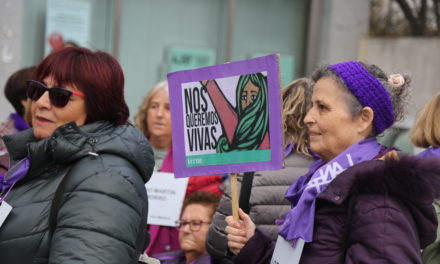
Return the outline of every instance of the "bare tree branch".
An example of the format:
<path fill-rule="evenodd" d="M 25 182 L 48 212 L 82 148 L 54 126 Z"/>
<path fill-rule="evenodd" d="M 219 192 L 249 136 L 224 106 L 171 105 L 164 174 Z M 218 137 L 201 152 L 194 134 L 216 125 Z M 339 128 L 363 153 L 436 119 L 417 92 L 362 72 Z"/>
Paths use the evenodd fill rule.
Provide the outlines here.
<path fill-rule="evenodd" d="M 370 23 L 373 28 L 370 33 L 373 32 L 380 34 L 392 34 L 402 35 L 409 34 L 413 36 L 436 35 L 440 35 L 440 0 L 402 0 L 386 1 L 392 6 L 398 5 L 400 10 L 396 14 L 394 8 L 390 8 L 387 15 L 383 14 L 384 4 L 381 0 L 372 0 L 372 10 L 376 9 L 382 12 L 381 14 L 372 16 Z M 402 23 L 402 12 L 407 23 Z"/>
<path fill-rule="evenodd" d="M 419 31 L 423 36 L 426 30 L 427 11 L 427 0 L 422 0 L 421 2 L 421 6 L 418 13 L 418 21 Z"/>
<path fill-rule="evenodd" d="M 434 6 L 434 11 L 436 19 L 437 29 L 437 33 L 440 37 L 440 0 L 433 0 Z"/>
<path fill-rule="evenodd" d="M 407 0 L 396 0 L 397 4 L 398 3 L 402 10 L 410 25 L 412 31 L 414 35 L 417 35 L 418 31 L 418 23 L 417 19 L 413 13 L 410 6 L 409 5 L 406 1 Z"/>

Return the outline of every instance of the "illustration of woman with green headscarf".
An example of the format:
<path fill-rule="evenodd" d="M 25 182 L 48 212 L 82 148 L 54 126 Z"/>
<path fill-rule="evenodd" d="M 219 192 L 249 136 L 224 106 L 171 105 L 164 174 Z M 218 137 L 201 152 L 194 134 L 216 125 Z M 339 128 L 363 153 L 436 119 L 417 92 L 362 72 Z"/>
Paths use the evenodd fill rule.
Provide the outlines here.
<path fill-rule="evenodd" d="M 219 153 L 237 150 L 244 150 L 269 149 L 269 136 L 268 129 L 269 125 L 268 114 L 268 100 L 267 77 L 260 73 L 240 75 L 237 85 L 236 92 L 236 105 L 234 108 L 228 101 L 215 80 L 210 80 L 201 84 L 206 86 L 208 93 L 221 122 L 223 133 L 217 142 L 216 151 Z"/>

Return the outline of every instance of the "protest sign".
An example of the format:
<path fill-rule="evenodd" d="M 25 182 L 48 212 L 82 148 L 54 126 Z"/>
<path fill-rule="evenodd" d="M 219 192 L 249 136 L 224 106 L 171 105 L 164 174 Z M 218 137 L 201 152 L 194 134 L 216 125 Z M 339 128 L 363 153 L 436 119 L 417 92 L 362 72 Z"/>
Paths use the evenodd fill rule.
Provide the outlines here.
<path fill-rule="evenodd" d="M 280 83 L 279 68 L 279 57 L 276 53 L 267 56 L 191 70 L 179 71 L 168 74 L 171 114 L 173 133 L 174 172 L 176 177 L 184 177 L 210 174 L 235 173 L 250 171 L 273 170 L 282 168 L 283 159 L 282 148 Z"/>
<path fill-rule="evenodd" d="M 281 85 L 281 87 L 284 87 L 297 78 L 295 75 L 296 63 L 295 57 L 292 55 L 284 53 L 285 54 L 280 54 L 279 60 L 281 77 L 282 77 L 280 81 Z M 250 58 L 260 57 L 266 55 L 270 54 L 272 53 L 256 52 L 251 54 Z"/>
<path fill-rule="evenodd" d="M 91 21 L 92 1 L 82 0 L 73 1 L 69 0 L 48 0 L 47 3 L 46 26 L 45 31 L 45 37 L 48 41 L 45 43 L 44 54 L 46 55 L 50 53 L 52 49 L 55 50 L 63 47 L 65 41 L 71 41 L 80 46 L 86 47 L 90 44 L 90 40 L 92 25 Z"/>
<path fill-rule="evenodd" d="M 150 224 L 165 226 L 177 226 L 186 190 L 188 179 L 186 178 L 180 179 L 176 179 L 172 173 L 154 172 L 149 181 L 145 185 L 148 194 L 149 206 L 147 223 Z"/>

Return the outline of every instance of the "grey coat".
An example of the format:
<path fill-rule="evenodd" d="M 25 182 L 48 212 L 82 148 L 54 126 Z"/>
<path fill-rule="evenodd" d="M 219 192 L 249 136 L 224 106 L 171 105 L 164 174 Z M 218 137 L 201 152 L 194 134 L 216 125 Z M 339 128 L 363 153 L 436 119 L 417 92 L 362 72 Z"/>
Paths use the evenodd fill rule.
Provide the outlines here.
<path fill-rule="evenodd" d="M 285 158 L 285 168 L 277 171 L 267 171 L 255 173 L 253 181 L 249 203 L 250 205 L 250 216 L 259 229 L 264 231 L 267 234 L 275 241 L 278 235 L 278 231 L 279 227 L 275 224 L 275 220 L 280 219 L 284 219 L 284 214 L 290 210 L 290 204 L 288 200 L 284 199 L 284 194 L 288 187 L 297 179 L 308 171 L 312 159 L 296 153 L 294 153 Z M 226 190 L 214 215 L 212 223 L 210 227 L 206 241 L 206 247 L 208 252 L 217 259 L 221 259 L 224 255 L 227 249 L 227 243 L 226 234 L 224 230 L 226 226 L 225 220 L 226 216 L 232 215 L 230 189 L 228 185 Z M 238 188 L 241 189 L 242 175 L 238 175 L 238 180 L 239 184 Z"/>
<path fill-rule="evenodd" d="M 148 235 L 146 231 L 146 223 L 148 208 L 148 201 L 144 183 L 150 178 L 154 164 L 151 147 L 140 131 L 130 125 L 114 126 L 106 122 L 98 122 L 79 127 L 72 123 L 59 127 L 51 137 L 39 140 L 34 138 L 32 129 L 4 138 L 9 150 L 12 164 L 28 155 L 31 161 L 30 168 L 26 176 L 15 185 L 5 200 L 14 208 L 0 229 L 0 263 L 5 264 L 32 263 L 136 263 L 148 242 Z M 63 177 L 67 177 L 64 191 L 61 196 L 61 203 L 56 220 L 56 227 L 51 237 L 48 231 L 49 214 L 54 194 Z"/>

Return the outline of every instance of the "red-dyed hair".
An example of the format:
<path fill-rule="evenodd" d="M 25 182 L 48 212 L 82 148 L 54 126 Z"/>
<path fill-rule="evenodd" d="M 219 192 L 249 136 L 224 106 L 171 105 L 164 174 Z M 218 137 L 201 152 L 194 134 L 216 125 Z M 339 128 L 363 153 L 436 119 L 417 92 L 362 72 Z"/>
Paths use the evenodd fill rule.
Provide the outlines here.
<path fill-rule="evenodd" d="M 126 124 L 129 116 L 129 110 L 124 99 L 124 75 L 121 67 L 115 58 L 105 52 L 99 51 L 94 52 L 88 49 L 80 47 L 67 47 L 50 54 L 37 66 L 36 73 L 37 80 L 40 81 L 49 76 L 53 78 L 57 86 L 71 85 L 82 91 L 85 95 L 87 118 L 85 123 L 91 123 L 100 120 L 105 120 L 117 125 Z"/>

